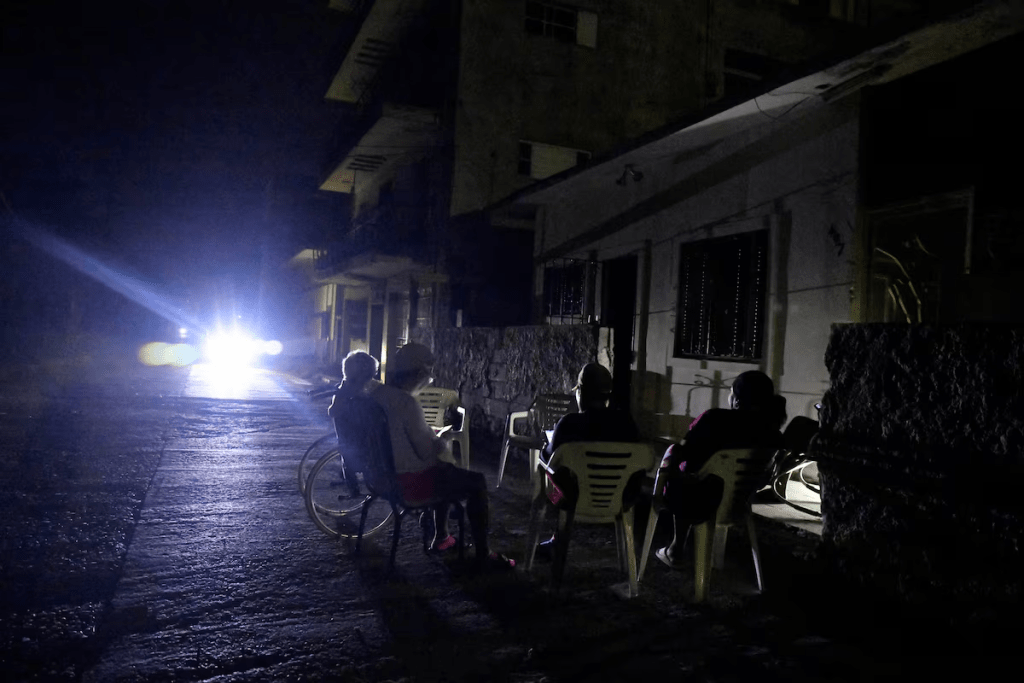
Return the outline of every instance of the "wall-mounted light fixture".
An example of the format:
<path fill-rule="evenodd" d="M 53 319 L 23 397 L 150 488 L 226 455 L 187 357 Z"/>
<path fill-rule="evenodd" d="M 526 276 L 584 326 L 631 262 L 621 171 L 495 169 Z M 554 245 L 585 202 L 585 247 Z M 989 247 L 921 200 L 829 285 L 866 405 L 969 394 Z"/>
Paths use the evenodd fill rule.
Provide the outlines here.
<path fill-rule="evenodd" d="M 643 171 L 636 170 L 633 164 L 626 164 L 623 171 L 622 175 L 615 181 L 617 185 L 625 186 L 627 182 L 627 179 L 631 178 L 634 182 L 638 182 L 642 180 L 644 176 Z"/>

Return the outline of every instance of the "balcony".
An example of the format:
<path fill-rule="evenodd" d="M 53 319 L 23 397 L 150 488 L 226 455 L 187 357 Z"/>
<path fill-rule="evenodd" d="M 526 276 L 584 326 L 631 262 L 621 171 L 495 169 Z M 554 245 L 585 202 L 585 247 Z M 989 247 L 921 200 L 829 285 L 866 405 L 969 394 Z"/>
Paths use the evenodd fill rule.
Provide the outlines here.
<path fill-rule="evenodd" d="M 315 253 L 315 265 L 317 276 L 321 281 L 353 285 L 407 274 L 414 275 L 432 271 L 436 260 L 436 247 L 431 243 L 427 212 L 419 207 L 379 206 L 353 221 L 351 229 L 340 239 Z"/>
<path fill-rule="evenodd" d="M 372 184 L 378 180 L 393 175 L 397 166 L 414 163 L 430 155 L 440 147 L 442 137 L 438 113 L 435 109 L 416 107 L 382 104 L 368 120 L 362 134 L 354 143 L 350 141 L 341 145 L 336 153 L 342 160 L 332 164 L 326 178 L 320 186 L 320 190 L 349 193 L 356 192 L 362 186 Z"/>
<path fill-rule="evenodd" d="M 355 104 L 366 100 L 366 92 L 377 79 L 378 73 L 397 51 L 409 27 L 424 9 L 425 0 L 375 0 L 371 2 L 352 0 L 348 1 L 334 0 L 337 10 L 356 12 L 369 5 L 359 31 L 341 66 L 333 79 L 326 95 L 326 99 Z"/>

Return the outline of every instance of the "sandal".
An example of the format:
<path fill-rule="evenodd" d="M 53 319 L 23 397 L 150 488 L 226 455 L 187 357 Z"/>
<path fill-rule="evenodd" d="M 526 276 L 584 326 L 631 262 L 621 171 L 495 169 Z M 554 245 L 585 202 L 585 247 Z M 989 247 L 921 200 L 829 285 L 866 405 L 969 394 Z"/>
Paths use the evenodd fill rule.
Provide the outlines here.
<path fill-rule="evenodd" d="M 453 548 L 457 545 L 457 539 L 452 535 L 448 535 L 442 540 L 431 545 L 430 550 L 432 552 L 444 552 Z"/>
<path fill-rule="evenodd" d="M 667 566 L 673 569 L 679 569 L 683 568 L 683 564 L 680 562 L 673 562 L 667 553 L 668 547 L 657 549 L 655 555 L 657 559 Z"/>
<path fill-rule="evenodd" d="M 516 565 L 516 561 L 502 554 L 495 552 L 491 552 L 486 559 L 478 559 L 478 568 L 484 571 L 509 571 L 514 569 Z"/>

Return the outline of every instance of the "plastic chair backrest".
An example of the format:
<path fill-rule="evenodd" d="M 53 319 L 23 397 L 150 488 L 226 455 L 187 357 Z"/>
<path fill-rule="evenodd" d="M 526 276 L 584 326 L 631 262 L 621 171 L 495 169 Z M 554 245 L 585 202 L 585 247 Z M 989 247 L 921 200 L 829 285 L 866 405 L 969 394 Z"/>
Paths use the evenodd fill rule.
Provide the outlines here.
<path fill-rule="evenodd" d="M 355 450 L 357 459 L 362 469 L 365 482 L 372 492 L 388 500 L 400 501 L 400 490 L 398 485 L 386 412 L 375 400 L 365 396 L 356 396 L 347 399 L 337 406 L 336 423 L 343 457 L 348 449 Z"/>
<path fill-rule="evenodd" d="M 575 474 L 579 488 L 579 497 L 575 509 L 575 519 L 584 522 L 612 522 L 623 510 L 623 492 L 631 477 L 638 472 L 652 470 L 655 460 L 654 448 L 648 443 L 604 442 L 572 442 L 561 446 L 553 453 L 548 466 L 556 471 L 560 467 L 566 467 Z"/>
<path fill-rule="evenodd" d="M 450 389 L 429 387 L 420 391 L 416 397 L 423 411 L 427 424 L 436 430 L 444 427 L 445 412 L 448 407 L 459 403 L 459 396 L 457 391 Z"/>
<path fill-rule="evenodd" d="M 574 395 L 570 394 L 538 394 L 530 408 L 530 421 L 531 434 L 542 435 L 544 431 L 553 429 L 557 422 L 566 414 L 578 412 L 578 407 Z"/>
<path fill-rule="evenodd" d="M 749 510 L 749 501 L 755 492 L 768 483 L 771 473 L 769 468 L 776 450 L 771 448 L 731 449 L 717 451 L 699 471 L 699 476 L 716 475 L 723 479 L 724 485 L 723 496 L 717 512 L 715 523 L 719 525 L 736 523 L 742 520 Z"/>

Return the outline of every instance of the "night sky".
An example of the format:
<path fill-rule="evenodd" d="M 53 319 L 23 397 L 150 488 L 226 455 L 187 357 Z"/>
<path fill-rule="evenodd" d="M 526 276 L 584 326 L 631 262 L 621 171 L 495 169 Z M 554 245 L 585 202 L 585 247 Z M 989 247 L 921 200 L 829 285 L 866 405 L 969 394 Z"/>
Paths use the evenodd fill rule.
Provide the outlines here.
<path fill-rule="evenodd" d="M 0 189 L 21 225 L 42 226 L 127 274 L 131 274 L 192 307 L 200 318 L 216 308 L 265 309 L 274 295 L 272 273 L 310 235 L 321 234 L 330 223 L 333 200 L 316 192 L 326 150 L 339 118 L 338 108 L 322 99 L 343 52 L 344 16 L 327 8 L 327 1 L 143 0 L 136 2 L 81 3 L 34 1 L 4 3 L 2 52 L 3 132 L 0 137 Z M 33 255 L 18 251 L 22 265 L 36 262 Z"/>

